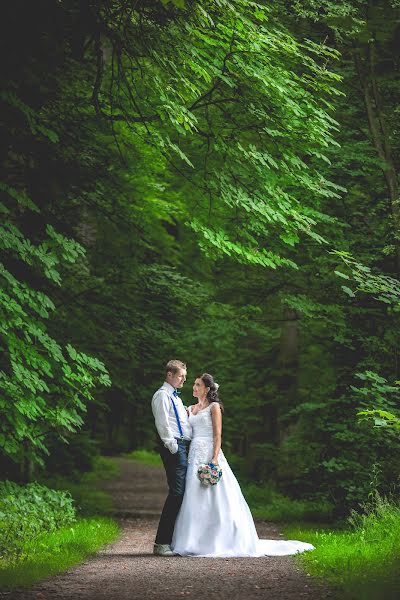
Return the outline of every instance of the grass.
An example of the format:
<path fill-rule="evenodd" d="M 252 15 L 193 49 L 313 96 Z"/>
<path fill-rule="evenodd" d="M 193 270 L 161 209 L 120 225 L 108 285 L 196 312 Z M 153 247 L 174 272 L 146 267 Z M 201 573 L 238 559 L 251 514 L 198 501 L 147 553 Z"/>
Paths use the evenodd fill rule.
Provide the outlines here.
<path fill-rule="evenodd" d="M 160 456 L 157 452 L 141 449 L 143 450 L 135 450 L 131 452 L 122 454 L 123 457 L 132 459 L 137 460 L 146 464 L 153 465 L 157 465 L 162 466 L 162 461 Z"/>
<path fill-rule="evenodd" d="M 102 517 L 94 517 L 90 518 L 81 518 L 71 526 L 64 527 L 54 532 L 41 535 L 33 541 L 27 542 L 24 548 L 24 559 L 17 562 L 8 561 L 3 558 L 0 562 L 0 587 L 13 588 L 19 586 L 28 586 L 43 578 L 55 575 L 83 561 L 89 555 L 94 553 L 105 544 L 112 542 L 118 537 L 120 530 L 118 526 L 113 520 Z"/>
<path fill-rule="evenodd" d="M 27 541 L 24 545 L 22 555 L 18 560 L 4 557 L 0 559 L 0 588 L 10 588 L 18 586 L 28 586 L 40 580 L 61 572 L 70 567 L 83 561 L 91 554 L 95 553 L 100 547 L 113 541 L 118 537 L 120 530 L 116 522 L 109 518 L 102 516 L 112 508 L 111 498 L 101 489 L 101 482 L 118 475 L 119 471 L 117 464 L 111 458 L 103 457 L 95 457 L 92 471 L 79 474 L 79 480 L 58 476 L 42 478 L 40 482 L 54 489 L 69 490 L 75 501 L 78 517 L 77 521 L 73 525 L 61 528 L 54 532 L 41 534 L 33 540 Z"/>
<path fill-rule="evenodd" d="M 348 527 L 342 531 L 328 530 L 317 531 L 313 526 L 295 525 L 283 526 L 286 539 L 297 539 L 310 542 L 317 548 L 313 552 L 301 554 L 297 558 L 303 568 L 313 576 L 321 577 L 340 591 L 341 598 L 350 600 L 377 600 L 383 598 L 387 600 L 397 600 L 400 596 L 400 504 L 376 495 L 373 503 L 364 507 L 365 512 L 361 514 L 353 512 L 349 519 Z"/>

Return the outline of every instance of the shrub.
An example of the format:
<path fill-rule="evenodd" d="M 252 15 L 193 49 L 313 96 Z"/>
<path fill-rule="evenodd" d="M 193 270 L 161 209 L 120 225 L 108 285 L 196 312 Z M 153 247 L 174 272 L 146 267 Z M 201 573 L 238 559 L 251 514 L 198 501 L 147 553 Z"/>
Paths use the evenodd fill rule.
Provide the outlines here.
<path fill-rule="evenodd" d="M 277 521 L 290 521 L 303 520 L 319 522 L 329 521 L 332 517 L 333 505 L 326 501 L 299 500 L 290 498 L 283 495 L 272 487 L 267 485 L 257 485 L 253 483 L 247 483 L 242 486 L 243 493 L 252 510 L 253 517 Z"/>
<path fill-rule="evenodd" d="M 76 519 L 75 509 L 70 493 L 66 491 L 57 491 L 37 483 L 31 483 L 25 486 L 21 486 L 13 482 L 5 481 L 0 483 L 0 556 L 8 558 L 22 557 L 24 545 L 27 541 L 31 541 L 44 532 L 51 532 L 61 527 L 73 523 Z"/>

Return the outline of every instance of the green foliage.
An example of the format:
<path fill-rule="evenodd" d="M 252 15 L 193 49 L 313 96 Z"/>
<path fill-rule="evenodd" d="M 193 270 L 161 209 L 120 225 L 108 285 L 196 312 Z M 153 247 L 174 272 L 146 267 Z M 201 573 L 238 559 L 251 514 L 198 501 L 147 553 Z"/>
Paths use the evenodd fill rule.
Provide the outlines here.
<path fill-rule="evenodd" d="M 111 512 L 111 499 L 101 488 L 104 481 L 117 475 L 118 469 L 114 461 L 105 457 L 97 457 L 90 471 L 80 475 L 74 480 L 61 476 L 41 477 L 45 484 L 36 482 L 23 486 L 8 481 L 0 482 L 0 586 L 12 587 L 30 585 L 36 581 L 65 570 L 69 566 L 79 563 L 106 543 L 113 541 L 119 534 L 119 527 L 114 521 L 93 515 Z M 82 515 L 90 517 L 83 519 Z"/>
<path fill-rule="evenodd" d="M 64 348 L 47 333 L 46 321 L 55 309 L 55 305 L 48 295 L 34 288 L 25 281 L 27 274 L 21 279 L 12 274 L 17 261 L 27 264 L 55 284 L 61 285 L 60 265 L 64 262 L 74 263 L 85 254 L 82 246 L 60 234 L 49 224 L 46 228 L 47 237 L 35 244 L 10 221 L 5 221 L 0 229 L 0 247 L 4 252 L 4 259 L 10 266 L 0 263 L 0 274 L 2 282 L 0 297 L 0 307 L 1 321 L 0 334 L 4 351 L 0 371 L 0 387 L 2 394 L 0 405 L 1 422 L 0 431 L 0 444 L 5 454 L 19 460 L 23 447 L 30 458 L 41 460 L 40 454 L 47 451 L 45 436 L 48 430 L 57 431 L 62 438 L 64 432 L 77 430 L 83 423 L 81 415 L 86 409 L 85 402 L 93 400 L 92 389 L 97 385 L 111 385 L 105 365 L 97 359 L 76 350 L 69 344 Z M 35 210 L 35 206 L 26 195 L 4 184 L 1 188 L 5 194 L 4 205 L 8 212 L 29 209 Z"/>
<path fill-rule="evenodd" d="M 18 111 L 24 116 L 28 125 L 30 131 L 34 136 L 38 133 L 44 136 L 54 143 L 58 142 L 59 140 L 58 134 L 44 125 L 40 115 L 12 92 L 5 92 L 0 93 L 0 99 L 4 102 Z M 28 202 L 32 208 L 32 202 L 28 198 Z M 0 184 L 0 189 L 3 189 L 4 184 Z M 11 193 L 17 194 L 15 191 Z"/>
<path fill-rule="evenodd" d="M 363 387 L 359 388 L 351 386 L 353 390 L 358 394 L 361 400 L 361 405 L 368 407 L 357 412 L 357 416 L 364 419 L 372 419 L 375 427 L 386 427 L 398 429 L 400 425 L 400 413 L 398 413 L 399 396 L 400 390 L 398 386 L 389 385 L 386 379 L 373 372 L 367 371 L 364 373 L 357 373 L 356 376 L 360 379 L 365 382 Z"/>
<path fill-rule="evenodd" d="M 71 496 L 68 491 L 57 491 L 37 483 L 32 483 L 22 487 L 10 481 L 2 481 L 0 485 L 0 555 L 3 560 L 20 560 L 23 556 L 26 543 L 36 541 L 40 534 L 53 531 L 76 521 L 75 510 Z"/>
<path fill-rule="evenodd" d="M 346 286 L 342 286 L 343 291 L 351 297 L 356 297 L 357 294 L 370 294 L 374 299 L 391 305 L 393 311 L 398 312 L 400 309 L 400 283 L 399 279 L 380 273 L 373 273 L 371 268 L 357 261 L 351 253 L 343 251 L 335 251 L 331 253 L 343 261 L 344 269 L 348 273 L 341 271 L 335 271 L 335 275 L 355 283 L 354 289 L 351 289 Z"/>
<path fill-rule="evenodd" d="M 75 472 L 63 475 L 57 471 L 54 475 L 46 472 L 41 475 L 41 483 L 59 490 L 64 490 L 72 496 L 76 510 L 78 516 L 96 516 L 109 514 L 112 510 L 112 502 L 109 495 L 102 488 L 103 482 L 119 475 L 119 470 L 114 461 L 110 458 L 97 455 L 94 459 L 90 469 L 82 473 L 76 469 Z"/>
<path fill-rule="evenodd" d="M 31 586 L 36 582 L 58 574 L 73 566 L 82 562 L 89 556 L 95 553 L 103 546 L 114 541 L 120 534 L 119 526 L 113 520 L 102 517 L 79 519 L 72 525 L 65 526 L 51 533 L 44 533 L 33 540 L 27 540 L 24 546 L 24 560 L 16 562 L 0 561 L 0 586 L 8 589 Z"/>
<path fill-rule="evenodd" d="M 396 429 L 400 429 L 400 419 L 398 415 L 395 415 L 385 410 L 379 409 L 366 409 L 357 413 L 357 416 L 371 418 L 373 419 L 374 425 L 376 427 L 388 427 Z"/>
<path fill-rule="evenodd" d="M 209 257 L 231 256 L 241 263 L 267 267 L 296 266 L 295 260 L 281 256 L 286 244 L 294 247 L 304 235 L 321 244 L 325 240 L 316 230 L 318 223 L 326 218 L 318 208 L 323 199 L 337 198 L 340 187 L 320 173 L 320 166 L 329 160 L 325 155 L 326 148 L 338 145 L 333 137 L 338 125 L 331 115 L 333 107 L 332 100 L 341 93 L 336 87 L 341 77 L 327 68 L 327 61 L 338 59 L 339 53 L 329 46 L 306 39 L 298 41 L 269 7 L 242 0 L 221 2 L 195 3 L 185 12 L 175 12 L 172 20 L 161 25 L 156 15 L 143 22 L 139 9 L 127 18 L 126 7 L 118 2 L 114 10 L 121 20 L 110 22 L 109 10 L 99 10 L 98 18 L 104 25 L 105 42 L 98 41 L 97 51 L 108 46 L 113 59 L 97 64 L 97 84 L 93 98 L 97 113 L 112 123 L 122 124 L 122 133 L 128 127 L 135 144 L 147 143 L 161 151 L 178 176 L 174 178 L 182 194 L 193 196 L 187 207 L 190 218 L 185 222 L 200 236 L 200 246 Z M 132 69 L 141 73 L 140 80 L 131 81 Z"/>
<path fill-rule="evenodd" d="M 398 379 L 399 222 L 394 193 L 399 158 L 397 57 L 398 7 L 389 0 L 375 3 L 302 0 L 258 5 L 245 0 L 209 2 L 155 2 L 144 3 L 98 2 L 88 11 L 84 3 L 28 4 L 23 12 L 31 37 L 27 45 L 17 6 L 10 5 L 4 28 L 7 85 L 0 99 L 5 123 L 0 126 L 5 149 L 1 195 L 3 270 L 2 322 L 13 325 L 0 334 L 5 353 L 0 366 L 10 387 L 0 409 L 4 447 L 0 464 L 14 477 L 34 477 L 32 459 L 50 451 L 41 469 L 72 474 L 79 462 L 86 469 L 97 450 L 83 436 L 71 441 L 83 418 L 86 432 L 107 454 L 154 447 L 154 426 L 149 400 L 163 378 L 162 367 L 173 356 L 188 362 L 189 380 L 182 393 L 186 404 L 193 403 L 189 379 L 206 370 L 216 375 L 224 403 L 223 444 L 237 472 L 278 489 L 297 503 L 333 504 L 335 516 L 343 515 L 368 496 L 373 465 L 379 465 L 379 489 L 386 493 L 400 476 L 399 443 L 391 427 L 380 428 L 356 418 L 357 412 L 376 410 L 381 424 L 397 414 L 395 384 Z M 360 380 L 356 374 L 374 373 L 385 381 Z M 95 359 L 106 365 L 113 383 Z M 9 455 L 21 463 L 13 468 Z M 60 442 L 71 442 L 61 452 Z"/>
<path fill-rule="evenodd" d="M 341 286 L 344 292 L 354 298 L 359 294 L 371 295 L 373 299 L 388 305 L 387 313 L 389 318 L 395 319 L 400 309 L 400 281 L 396 278 L 381 274 L 374 274 L 370 268 L 358 262 L 349 252 L 335 251 L 334 254 L 343 261 L 348 274 L 335 270 L 336 275 L 355 283 L 354 291 L 346 286 Z M 399 388 L 395 385 L 390 385 L 385 378 L 375 372 L 368 370 L 363 373 L 358 373 L 354 375 L 366 383 L 361 389 L 351 385 L 352 390 L 358 394 L 362 401 L 361 403 L 365 408 L 357 412 L 357 416 L 363 419 L 372 419 L 374 426 L 398 430 L 400 423 L 398 411 L 399 397 Z"/>
<path fill-rule="evenodd" d="M 332 516 L 333 505 L 325 500 L 319 501 L 296 500 L 283 495 L 269 486 L 261 486 L 250 483 L 241 486 L 242 490 L 251 509 L 253 517 L 278 522 L 302 521 L 319 522 L 326 522 L 330 520 Z"/>
<path fill-rule="evenodd" d="M 376 494 L 374 498 L 357 511 L 353 510 L 347 522 L 347 527 L 340 531 L 307 529 L 303 527 L 285 526 L 284 534 L 292 539 L 304 539 L 316 546 L 316 550 L 298 557 L 300 564 L 311 574 L 323 578 L 336 588 L 341 597 L 357 600 L 374 600 L 382 597 L 395 600 L 398 596 L 399 582 L 398 562 L 399 558 L 398 550 L 400 538 L 400 507 L 397 501 Z"/>

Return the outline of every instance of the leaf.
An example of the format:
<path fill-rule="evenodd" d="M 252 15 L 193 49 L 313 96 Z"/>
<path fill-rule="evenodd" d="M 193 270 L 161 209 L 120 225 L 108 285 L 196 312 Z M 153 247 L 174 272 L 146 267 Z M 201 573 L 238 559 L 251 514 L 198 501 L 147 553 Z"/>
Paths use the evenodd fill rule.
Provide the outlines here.
<path fill-rule="evenodd" d="M 335 269 L 334 273 L 338 276 L 345 279 L 349 280 L 350 278 L 349 276 L 339 271 L 336 271 Z"/>
<path fill-rule="evenodd" d="M 341 288 L 345 293 L 351 297 L 355 297 L 355 295 L 353 291 L 349 288 L 346 286 L 341 286 Z"/>

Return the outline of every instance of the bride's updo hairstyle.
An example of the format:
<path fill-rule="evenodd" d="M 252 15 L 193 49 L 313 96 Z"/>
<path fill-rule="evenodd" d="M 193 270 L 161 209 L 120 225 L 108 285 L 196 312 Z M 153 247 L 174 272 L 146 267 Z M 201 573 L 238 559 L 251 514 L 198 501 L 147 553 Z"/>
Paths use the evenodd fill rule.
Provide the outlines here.
<path fill-rule="evenodd" d="M 210 404 L 213 402 L 219 402 L 222 412 L 224 409 L 223 404 L 220 399 L 218 393 L 219 383 L 215 382 L 213 376 L 207 373 L 203 373 L 200 377 L 206 387 L 210 388 L 208 392 L 206 397 Z"/>

